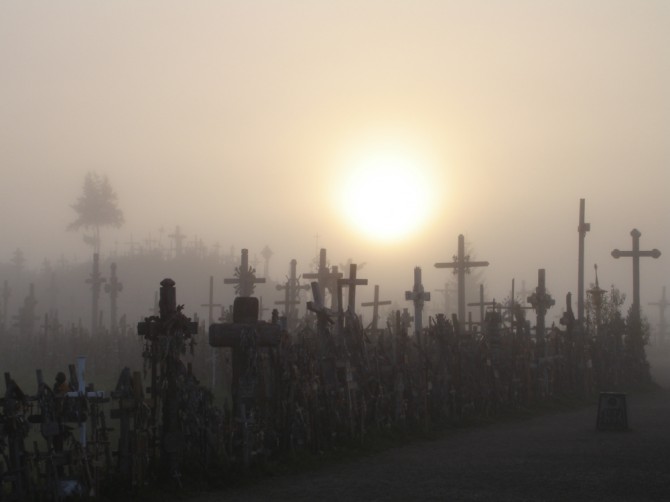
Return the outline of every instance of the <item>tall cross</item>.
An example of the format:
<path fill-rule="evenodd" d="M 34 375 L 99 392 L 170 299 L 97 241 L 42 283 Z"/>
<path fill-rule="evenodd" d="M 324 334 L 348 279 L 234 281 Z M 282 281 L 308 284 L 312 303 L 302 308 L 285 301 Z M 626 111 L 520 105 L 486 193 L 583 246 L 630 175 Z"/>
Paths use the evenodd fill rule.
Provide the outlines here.
<path fill-rule="evenodd" d="M 483 284 L 480 284 L 479 293 L 479 302 L 474 302 L 466 304 L 469 306 L 478 306 L 480 310 L 480 327 L 483 331 L 484 322 L 485 318 L 485 307 L 489 306 L 496 307 L 497 305 L 495 300 L 487 302 L 484 299 L 484 288 Z"/>
<path fill-rule="evenodd" d="M 585 199 L 580 199 L 579 223 L 578 230 L 579 236 L 578 259 L 578 286 L 577 309 L 577 321 L 582 324 L 584 320 L 584 242 L 586 233 L 590 230 L 590 223 L 585 223 Z"/>
<path fill-rule="evenodd" d="M 458 307 L 459 329 L 462 335 L 462 327 L 465 321 L 465 313 L 466 309 L 465 296 L 465 274 L 470 272 L 470 268 L 475 267 L 484 267 L 489 265 L 489 261 L 477 261 L 473 262 L 469 260 L 469 255 L 465 255 L 464 237 L 461 233 L 458 237 L 458 255 L 453 257 L 453 263 L 435 263 L 435 268 L 452 268 L 457 275 L 458 279 Z"/>
<path fill-rule="evenodd" d="M 663 345 L 665 341 L 665 337 L 667 333 L 667 325 L 666 321 L 665 312 L 666 308 L 670 305 L 666 298 L 666 288 L 665 285 L 662 289 L 662 295 L 660 300 L 656 302 L 649 303 L 649 305 L 658 306 L 659 308 L 659 334 L 658 338 L 661 345 Z"/>
<path fill-rule="evenodd" d="M 213 303 L 214 278 L 214 277 L 210 275 L 209 282 L 209 304 L 201 304 L 202 307 L 208 307 L 208 326 L 211 326 L 214 322 L 214 318 L 213 311 L 214 307 L 221 307 L 223 304 Z"/>
<path fill-rule="evenodd" d="M 122 291 L 123 287 L 122 283 L 117 279 L 116 272 L 117 267 L 116 263 L 112 263 L 110 267 L 111 268 L 110 279 L 109 283 L 105 285 L 105 292 L 110 293 L 110 328 L 112 333 L 116 333 L 118 328 L 117 317 L 117 304 L 118 294 Z"/>
<path fill-rule="evenodd" d="M 371 326 L 372 332 L 376 334 L 378 327 L 378 323 L 379 315 L 378 311 L 380 306 L 389 305 L 393 302 L 389 301 L 379 301 L 379 286 L 375 284 L 374 289 L 374 296 L 372 302 L 362 302 L 360 306 L 366 307 L 373 306 L 373 312 Z"/>
<path fill-rule="evenodd" d="M 177 225 L 173 234 L 169 234 L 168 237 L 174 240 L 175 246 L 175 256 L 178 257 L 182 255 L 183 246 L 183 242 L 187 236 L 181 233 L 180 226 Z"/>
<path fill-rule="evenodd" d="M 289 331 L 291 331 L 295 328 L 297 317 L 297 311 L 295 307 L 300 304 L 299 297 L 300 290 L 306 290 L 310 288 L 310 286 L 304 285 L 300 285 L 299 281 L 300 279 L 297 275 L 297 260 L 291 259 L 289 274 L 285 285 L 277 285 L 276 290 L 285 290 L 285 297 L 283 301 L 275 301 L 275 305 L 284 305 L 288 325 L 287 326 Z"/>
<path fill-rule="evenodd" d="M 417 341 L 420 347 L 422 343 L 421 337 L 422 335 L 422 314 L 425 301 L 431 301 L 430 292 L 425 292 L 422 282 L 422 269 L 418 266 L 414 268 L 414 279 L 413 290 L 404 292 L 406 301 L 412 301 L 414 308 L 414 330 Z"/>
<path fill-rule="evenodd" d="M 349 276 L 347 279 L 341 278 L 337 280 L 338 290 L 338 296 L 341 295 L 341 289 L 344 287 L 348 287 L 348 304 L 347 308 L 351 313 L 355 313 L 355 289 L 357 285 L 368 285 L 368 279 L 357 279 L 357 265 L 352 263 L 350 266 Z"/>
<path fill-rule="evenodd" d="M 641 234 L 637 229 L 633 229 L 630 233 L 632 237 L 632 251 L 620 251 L 619 249 L 615 249 L 610 253 L 616 260 L 620 257 L 632 257 L 633 261 L 633 300 L 632 311 L 636 320 L 640 320 L 641 307 L 640 302 L 640 288 L 639 265 L 639 261 L 640 257 L 651 257 L 657 259 L 662 253 L 657 249 L 653 249 L 650 251 L 640 251 L 639 245 L 639 241 Z"/>
<path fill-rule="evenodd" d="M 546 344 L 544 343 L 545 331 L 545 316 L 549 308 L 555 304 L 555 300 L 547 293 L 545 282 L 545 269 L 538 269 L 538 285 L 535 291 L 527 300 L 536 312 L 537 319 L 536 328 L 536 335 L 539 348 L 543 356 L 546 356 Z"/>
<path fill-rule="evenodd" d="M 316 279 L 320 290 L 320 294 L 321 298 L 325 298 L 326 289 L 331 293 L 331 309 L 336 311 L 340 309 L 337 303 L 337 280 L 341 278 L 343 274 L 339 272 L 337 267 L 333 267 L 329 269 L 326 256 L 326 248 L 321 248 L 319 256 L 319 265 L 316 273 L 306 273 L 302 275 L 306 279 Z"/>
<path fill-rule="evenodd" d="M 241 265 L 235 269 L 235 278 L 228 278 L 224 279 L 224 284 L 234 284 L 237 296 L 244 297 L 250 297 L 253 295 L 256 284 L 267 282 L 265 278 L 256 278 L 255 269 L 249 266 L 248 255 L 248 249 L 242 249 L 241 254 Z"/>
<path fill-rule="evenodd" d="M 100 292 L 102 284 L 107 281 L 101 275 L 99 269 L 99 254 L 94 252 L 93 260 L 92 271 L 89 277 L 86 281 L 87 284 L 91 284 L 92 297 L 91 318 L 91 336 L 95 336 L 98 328 L 99 301 Z"/>

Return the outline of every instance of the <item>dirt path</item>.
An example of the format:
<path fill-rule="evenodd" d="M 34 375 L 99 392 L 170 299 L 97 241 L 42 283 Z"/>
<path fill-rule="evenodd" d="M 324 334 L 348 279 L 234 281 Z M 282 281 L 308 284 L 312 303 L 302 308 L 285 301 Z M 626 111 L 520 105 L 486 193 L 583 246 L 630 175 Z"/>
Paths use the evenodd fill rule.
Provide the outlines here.
<path fill-rule="evenodd" d="M 376 455 L 302 474 L 265 479 L 252 486 L 199 496 L 193 500 L 204 501 L 224 500 L 228 501 L 398 501 L 417 500 L 494 501 L 670 501 L 670 392 L 666 390 L 639 396 L 629 395 L 627 399 L 630 432 L 599 432 L 595 430 L 596 406 L 512 423 L 499 424 L 459 431 L 443 439 L 395 448 Z"/>

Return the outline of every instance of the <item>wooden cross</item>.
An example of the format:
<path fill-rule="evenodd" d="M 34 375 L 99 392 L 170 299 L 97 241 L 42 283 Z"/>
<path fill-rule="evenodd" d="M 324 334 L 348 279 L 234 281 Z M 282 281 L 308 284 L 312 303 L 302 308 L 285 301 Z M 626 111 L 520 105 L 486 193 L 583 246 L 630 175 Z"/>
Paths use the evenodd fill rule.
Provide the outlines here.
<path fill-rule="evenodd" d="M 640 288 L 639 265 L 639 261 L 640 257 L 651 257 L 657 259 L 662 253 L 657 249 L 653 249 L 650 251 L 640 251 L 639 245 L 639 241 L 641 234 L 637 229 L 633 229 L 630 233 L 632 237 L 632 251 L 620 251 L 619 249 L 615 249 L 610 253 L 616 260 L 620 257 L 632 257 L 633 261 L 633 300 L 632 311 L 635 316 L 635 319 L 640 320 L 641 307 L 640 304 Z"/>
<path fill-rule="evenodd" d="M 117 267 L 116 263 L 112 263 L 110 267 L 111 270 L 110 275 L 110 281 L 105 286 L 105 292 L 110 293 L 110 328 L 112 333 L 116 333 L 118 329 L 117 316 L 117 305 L 118 293 L 122 291 L 124 285 L 117 280 L 116 271 Z"/>
<path fill-rule="evenodd" d="M 372 302 L 362 302 L 360 306 L 366 307 L 373 306 L 373 312 L 371 326 L 372 332 L 376 333 L 378 329 L 378 323 L 379 315 L 378 311 L 380 306 L 391 305 L 392 301 L 379 301 L 379 286 L 375 284 L 374 289 L 374 296 Z"/>
<path fill-rule="evenodd" d="M 318 283 L 321 298 L 325 298 L 326 290 L 331 294 L 331 309 L 335 311 L 339 311 L 339 306 L 337 302 L 337 280 L 342 278 L 343 274 L 339 272 L 337 267 L 333 265 L 332 269 L 329 269 L 326 256 L 326 248 L 321 248 L 319 256 L 319 266 L 316 273 L 306 273 L 302 275 L 306 279 L 316 279 Z"/>
<path fill-rule="evenodd" d="M 295 328 L 297 321 L 297 311 L 295 307 L 300 304 L 299 297 L 300 290 L 305 290 L 309 289 L 309 286 L 299 284 L 299 278 L 297 275 L 297 260 L 291 259 L 289 274 L 285 285 L 277 285 L 276 288 L 278 291 L 285 290 L 285 297 L 283 301 L 275 301 L 275 305 L 283 305 L 285 310 L 284 311 L 288 325 L 288 330 L 291 331 Z"/>
<path fill-rule="evenodd" d="M 578 260 L 578 287 L 577 310 L 577 321 L 582 324 L 584 315 L 584 242 L 586 233 L 590 230 L 590 223 L 585 223 L 585 199 L 580 199 L 579 225 L 578 228 L 579 237 Z"/>
<path fill-rule="evenodd" d="M 461 233 L 458 237 L 458 255 L 453 257 L 453 262 L 449 263 L 435 263 L 435 268 L 452 268 L 457 275 L 458 279 L 458 307 L 459 329 L 462 335 L 462 327 L 465 321 L 465 274 L 470 272 L 470 268 L 475 267 L 484 267 L 489 265 L 489 261 L 479 261 L 473 262 L 469 260 L 469 255 L 465 255 L 464 237 Z"/>
<path fill-rule="evenodd" d="M 649 303 L 649 305 L 658 306 L 659 308 L 659 334 L 658 338 L 661 345 L 663 345 L 665 341 L 665 337 L 667 333 L 667 325 L 666 321 L 665 312 L 666 308 L 670 305 L 666 298 L 666 288 L 665 285 L 662 289 L 662 295 L 660 300 L 656 302 Z"/>
<path fill-rule="evenodd" d="M 201 307 L 208 307 L 208 326 L 211 326 L 214 322 L 214 318 L 213 311 L 214 307 L 220 307 L 223 305 L 218 303 L 213 303 L 214 276 L 210 276 L 209 283 L 209 304 L 201 304 Z"/>
<path fill-rule="evenodd" d="M 348 303 L 347 310 L 353 314 L 355 311 L 355 289 L 357 285 L 368 285 L 368 279 L 357 279 L 357 265 L 352 263 L 350 266 L 349 277 L 346 279 L 341 278 L 337 280 L 338 290 L 338 296 L 341 296 L 341 291 L 343 287 L 348 287 Z"/>
<path fill-rule="evenodd" d="M 420 347 L 422 343 L 421 337 L 422 335 L 422 314 L 425 301 L 430 301 L 431 297 L 429 292 L 425 292 L 422 282 L 422 271 L 420 267 L 414 267 L 414 279 L 413 290 L 404 292 L 406 301 L 412 301 L 414 308 L 414 330 L 417 341 Z"/>
<path fill-rule="evenodd" d="M 497 307 L 495 300 L 487 302 L 484 301 L 484 288 L 483 284 L 480 284 L 479 293 L 479 302 L 473 302 L 466 304 L 469 306 L 478 306 L 480 309 L 480 326 L 483 329 L 485 317 L 485 307 L 490 306 Z"/>
<path fill-rule="evenodd" d="M 175 256 L 178 257 L 182 255 L 183 246 L 183 242 L 187 236 L 181 233 L 180 226 L 177 225 L 173 234 L 169 234 L 168 237 L 174 241 L 175 247 Z"/>
<path fill-rule="evenodd" d="M 240 297 L 250 297 L 253 295 L 256 284 L 267 282 L 265 278 L 256 278 L 255 273 L 255 269 L 249 266 L 248 255 L 248 249 L 242 249 L 241 254 L 241 265 L 235 269 L 235 278 L 228 278 L 224 279 L 224 284 L 234 284 L 236 295 Z"/>
<path fill-rule="evenodd" d="M 537 342 L 541 352 L 546 356 L 546 346 L 544 342 L 545 330 L 545 316 L 549 308 L 555 304 L 555 301 L 547 292 L 545 284 L 545 269 L 538 269 L 538 285 L 535 291 L 527 300 L 532 306 L 536 313 L 537 318 L 536 329 Z"/>
<path fill-rule="evenodd" d="M 95 336 L 98 328 L 99 302 L 100 289 L 101 289 L 102 284 L 107 281 L 101 275 L 99 269 L 99 254 L 94 252 L 93 260 L 92 271 L 89 277 L 85 282 L 91 285 L 92 297 L 91 320 L 91 336 Z"/>

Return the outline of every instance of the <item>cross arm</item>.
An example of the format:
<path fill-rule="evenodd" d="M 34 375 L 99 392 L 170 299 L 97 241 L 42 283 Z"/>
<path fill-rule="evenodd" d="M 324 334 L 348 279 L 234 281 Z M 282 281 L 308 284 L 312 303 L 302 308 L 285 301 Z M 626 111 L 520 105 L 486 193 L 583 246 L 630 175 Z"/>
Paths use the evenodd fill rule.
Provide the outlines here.
<path fill-rule="evenodd" d="M 631 251 L 622 251 L 618 249 L 614 249 L 610 254 L 616 259 L 623 257 L 636 257 L 634 256 L 643 257 L 647 257 L 658 258 L 661 256 L 661 252 L 657 248 L 649 251 L 637 251 L 639 252 Z"/>

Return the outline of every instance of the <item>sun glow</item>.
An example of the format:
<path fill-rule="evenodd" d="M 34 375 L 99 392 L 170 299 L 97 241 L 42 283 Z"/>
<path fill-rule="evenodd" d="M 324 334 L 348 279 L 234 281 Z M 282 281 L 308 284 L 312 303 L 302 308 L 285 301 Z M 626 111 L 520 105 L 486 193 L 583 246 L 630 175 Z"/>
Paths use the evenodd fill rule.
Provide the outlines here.
<path fill-rule="evenodd" d="M 340 196 L 340 209 L 350 224 L 357 230 L 370 239 L 388 242 L 402 240 L 419 231 L 429 220 L 434 208 L 436 187 L 430 178 L 431 166 L 417 154 L 395 147 L 380 149 L 372 149 L 356 155 L 347 162 L 348 171 Z"/>

